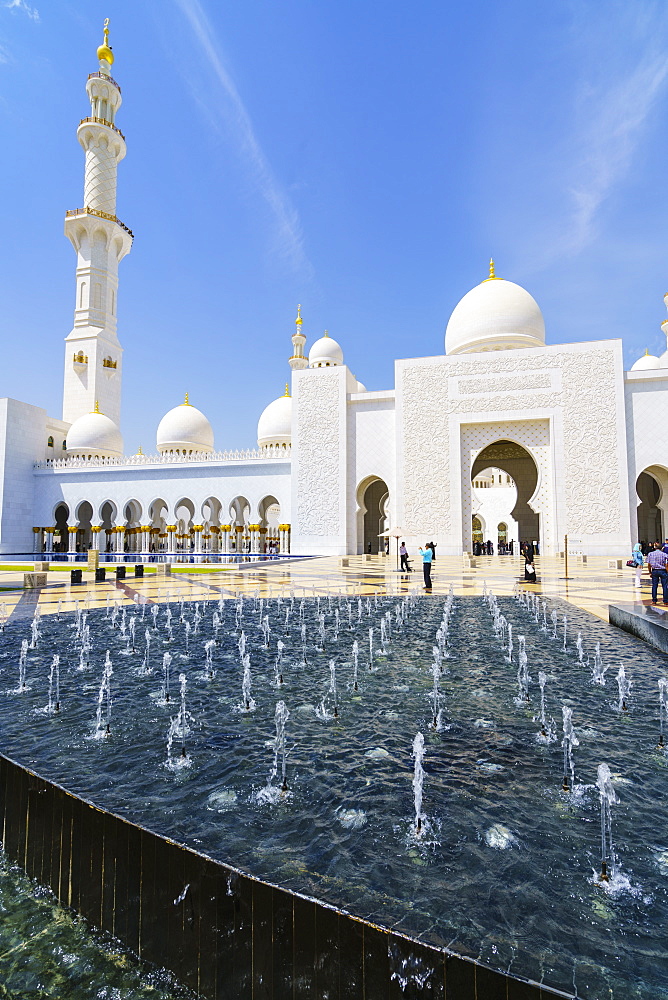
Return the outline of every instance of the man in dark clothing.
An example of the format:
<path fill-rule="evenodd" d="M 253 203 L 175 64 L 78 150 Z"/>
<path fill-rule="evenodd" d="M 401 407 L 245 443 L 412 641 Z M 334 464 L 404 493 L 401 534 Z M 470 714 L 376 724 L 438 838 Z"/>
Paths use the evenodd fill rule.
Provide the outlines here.
<path fill-rule="evenodd" d="M 660 581 L 662 588 L 663 605 L 668 605 L 668 572 L 666 568 L 668 561 L 668 555 L 661 547 L 660 543 L 656 542 L 654 548 L 649 554 L 647 558 L 648 566 L 651 572 L 652 586 L 652 603 L 657 604 L 658 587 Z"/>

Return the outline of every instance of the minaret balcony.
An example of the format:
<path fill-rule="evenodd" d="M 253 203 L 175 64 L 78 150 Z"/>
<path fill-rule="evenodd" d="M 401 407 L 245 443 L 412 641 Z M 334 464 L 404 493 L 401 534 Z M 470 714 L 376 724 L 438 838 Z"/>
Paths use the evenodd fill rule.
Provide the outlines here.
<path fill-rule="evenodd" d="M 66 218 L 72 218 L 81 215 L 92 215 L 115 223 L 120 227 L 134 240 L 134 234 L 117 216 L 95 209 L 88 207 L 84 207 L 78 209 L 66 211 Z"/>
<path fill-rule="evenodd" d="M 122 92 L 119 84 L 109 75 L 99 72 L 95 72 L 88 75 L 88 80 L 95 79 L 99 79 L 105 82 L 111 83 L 120 93 Z"/>
<path fill-rule="evenodd" d="M 91 123 L 101 125 L 113 130 L 125 141 L 125 137 L 121 130 L 110 121 L 106 119 L 94 116 L 90 116 L 81 119 L 79 124 L 80 126 L 87 123 Z"/>
<path fill-rule="evenodd" d="M 105 357 L 102 361 L 102 366 L 104 370 L 104 375 L 109 379 L 113 378 L 117 373 L 117 361 L 111 359 L 111 357 Z"/>

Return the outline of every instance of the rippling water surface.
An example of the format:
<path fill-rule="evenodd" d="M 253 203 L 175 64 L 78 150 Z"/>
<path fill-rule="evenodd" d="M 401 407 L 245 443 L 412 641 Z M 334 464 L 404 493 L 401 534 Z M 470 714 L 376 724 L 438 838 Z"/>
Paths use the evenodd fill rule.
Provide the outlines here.
<path fill-rule="evenodd" d="M 173 639 L 169 641 L 163 604 L 154 623 L 150 608 L 128 607 L 126 625 L 135 616 L 135 652 L 107 610 L 85 613 L 92 649 L 82 670 L 76 615 L 43 618 L 36 648 L 27 650 L 25 693 L 17 693 L 21 639 L 31 640 L 30 619 L 10 621 L 0 639 L 0 746 L 5 753 L 96 803 L 257 876 L 328 901 L 363 917 L 481 959 L 491 966 L 587 997 L 647 1000 L 668 996 L 668 841 L 667 754 L 658 750 L 658 678 L 668 674 L 668 659 L 645 644 L 566 604 L 549 602 L 547 631 L 531 610 L 511 598 L 499 598 L 499 608 L 514 627 L 513 662 L 493 631 L 489 608 L 481 598 L 455 598 L 450 617 L 448 654 L 439 680 L 441 727 L 434 730 L 432 652 L 445 601 L 425 596 L 409 602 L 406 623 L 395 620 L 402 599 L 355 600 L 255 601 L 189 604 L 171 603 Z M 610 764 L 620 802 L 613 809 L 613 836 L 620 876 L 605 888 L 600 883 L 600 807 L 595 774 L 601 762 Z M 562 792 L 561 706 L 570 705 L 577 737 L 575 790 Z M 412 743 L 418 730 L 425 734 L 424 829 L 420 838 L 414 832 Z M 280 776 L 273 777 L 276 702 L 286 703 L 287 793 L 279 794 Z M 97 702 L 107 649 L 112 663 L 110 735 L 94 739 Z M 179 727 L 167 759 L 167 732 L 178 711 L 179 673 L 186 675 L 187 722 L 185 767 L 181 764 Z M 540 742 L 538 670 L 546 672 L 546 713 L 555 720 L 557 740 Z M 47 714 L 49 672 L 54 652 L 60 655 L 61 712 Z M 531 702 L 518 701 L 518 636 L 526 637 Z M 250 662 L 252 711 L 245 711 L 238 640 L 243 630 Z M 622 662 L 633 683 L 626 712 L 619 712 L 616 674 Z M 604 687 L 590 682 L 596 641 L 608 670 Z M 205 668 L 205 643 L 214 637 L 214 613 L 221 619 L 212 655 L 213 677 Z M 172 654 L 170 702 L 164 703 L 163 653 Z M 380 647 L 380 620 L 391 610 L 393 623 L 384 654 Z M 359 641 L 359 691 L 353 689 L 352 644 Z M 277 641 L 283 642 L 282 685 L 277 685 Z M 330 660 L 336 667 L 338 717 L 331 688 Z M 559 638 L 552 638 L 551 610 L 559 612 Z M 374 658 L 369 664 L 369 629 L 374 628 Z M 581 632 L 585 661 L 578 660 L 576 638 Z M 324 650 L 319 639 L 318 615 L 324 615 Z M 302 620 L 307 627 L 306 660 L 301 635 Z M 564 651 L 562 614 L 569 616 Z M 268 616 L 269 648 L 261 625 Z"/>

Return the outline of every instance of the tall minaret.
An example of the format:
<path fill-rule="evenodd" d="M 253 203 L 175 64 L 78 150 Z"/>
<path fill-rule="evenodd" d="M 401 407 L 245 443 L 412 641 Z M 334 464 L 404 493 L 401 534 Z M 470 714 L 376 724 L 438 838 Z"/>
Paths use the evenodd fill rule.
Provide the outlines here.
<path fill-rule="evenodd" d="M 126 153 L 125 138 L 115 124 L 115 116 L 121 104 L 121 90 L 109 72 L 115 58 L 108 44 L 109 18 L 104 22 L 104 43 L 96 50 L 100 70 L 89 75 L 86 88 L 91 105 L 90 116 L 82 119 L 77 130 L 77 137 L 85 152 L 85 169 L 83 207 L 66 213 L 65 232 L 77 253 L 75 313 L 73 329 L 66 338 L 63 409 L 63 420 L 72 423 L 80 416 L 93 410 L 97 400 L 101 412 L 119 424 L 122 374 L 122 349 L 116 335 L 118 263 L 131 249 L 133 234 L 116 216 L 116 195 L 117 165 Z"/>
<path fill-rule="evenodd" d="M 289 359 L 289 364 L 292 370 L 300 370 L 308 367 L 308 358 L 304 356 L 303 349 L 306 341 L 306 337 L 302 332 L 301 305 L 298 305 L 297 317 L 295 321 L 295 332 L 292 336 L 293 350 L 293 354 Z"/>

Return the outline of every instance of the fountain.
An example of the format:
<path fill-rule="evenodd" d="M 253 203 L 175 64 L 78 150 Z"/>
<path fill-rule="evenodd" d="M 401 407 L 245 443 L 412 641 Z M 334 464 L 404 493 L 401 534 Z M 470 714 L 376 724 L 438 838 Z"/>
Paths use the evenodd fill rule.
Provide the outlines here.
<path fill-rule="evenodd" d="M 618 710 L 625 713 L 628 709 L 626 702 L 629 696 L 632 684 L 631 678 L 627 678 L 624 666 L 622 663 L 617 674 L 618 692 L 619 690 Z"/>
<path fill-rule="evenodd" d="M 659 678 L 658 682 L 659 690 L 659 706 L 660 732 L 658 748 L 664 749 L 664 728 L 668 715 L 668 679 L 664 678 Z"/>
<path fill-rule="evenodd" d="M 9 619 L 0 646 L 3 748 L 97 806 L 133 820 L 254 878 L 320 899 L 359 918 L 382 912 L 382 922 L 414 940 L 426 933 L 437 948 L 462 947 L 493 968 L 554 987 L 584 996 L 625 996 L 623 966 L 634 969 L 634 1000 L 650 1000 L 668 987 L 668 959 L 637 947 L 639 935 L 658 936 L 668 913 L 668 898 L 662 882 L 664 848 L 657 832 L 648 849 L 642 830 L 661 829 L 668 819 L 661 792 L 666 754 L 656 753 L 656 656 L 638 641 L 575 609 L 568 609 L 569 627 L 591 648 L 592 668 L 583 670 L 576 643 L 554 642 L 554 622 L 565 618 L 563 603 L 547 608 L 536 599 L 496 597 L 487 589 L 483 621 L 480 598 L 387 597 L 315 599 L 260 598 L 182 605 L 182 626 L 197 621 L 197 643 L 184 627 L 175 628 L 159 684 L 147 670 L 150 653 L 179 618 L 179 603 L 146 614 L 145 647 L 135 657 L 122 655 L 141 605 L 123 616 L 117 605 L 41 617 L 39 645 L 30 649 L 31 620 Z M 610 788 L 597 768 L 602 746 L 614 747 L 614 767 L 637 784 L 615 809 L 615 842 L 633 883 L 622 878 L 610 838 Z M 634 664 L 632 713 L 626 687 L 620 711 L 609 711 L 604 687 L 593 681 L 615 657 Z M 172 659 L 182 665 L 177 715 L 166 721 Z M 663 747 L 668 708 L 668 680 L 659 678 L 659 747 Z M 41 707 L 57 704 L 56 654 L 66 696 L 56 722 Z M 528 708 L 529 661 L 540 691 L 540 710 Z M 370 671 L 359 694 L 359 656 L 368 641 Z M 550 707 L 563 704 L 563 738 L 560 745 Z M 424 761 L 429 762 L 429 817 L 423 811 Z M 22 650 L 21 698 L 9 698 Z M 604 817 L 600 875 L 597 834 L 599 801 Z M 82 645 L 90 646 L 88 672 L 78 673 Z M 290 788 L 286 776 L 286 723 L 290 720 Z M 95 698 L 94 742 L 87 740 Z M 274 760 L 267 782 L 267 745 Z M 507 907 L 509 891 L 519 904 Z"/>
<path fill-rule="evenodd" d="M 415 833 L 418 837 L 422 832 L 423 826 L 422 805 L 424 776 L 423 761 L 425 752 L 424 737 L 422 733 L 418 732 L 415 737 L 413 744 L 412 755 L 415 762 L 414 767 L 413 786 L 415 818 Z"/>
<path fill-rule="evenodd" d="M 619 801 L 612 784 L 612 775 L 607 764 L 603 763 L 598 766 L 596 786 L 600 792 L 601 815 L 601 868 L 599 880 L 603 882 L 609 882 L 611 876 L 616 877 L 616 861 L 611 832 L 611 806 Z M 610 862 L 610 872 L 607 871 Z"/>
<path fill-rule="evenodd" d="M 570 789 L 572 790 L 575 782 L 575 776 L 573 758 L 572 753 L 574 748 L 579 747 L 579 741 L 575 733 L 572 722 L 572 709 L 564 705 L 562 708 L 563 722 L 563 738 L 562 742 L 564 763 L 563 770 L 563 780 L 562 787 L 564 791 L 569 791 L 569 775 L 570 773 L 571 783 Z"/>

